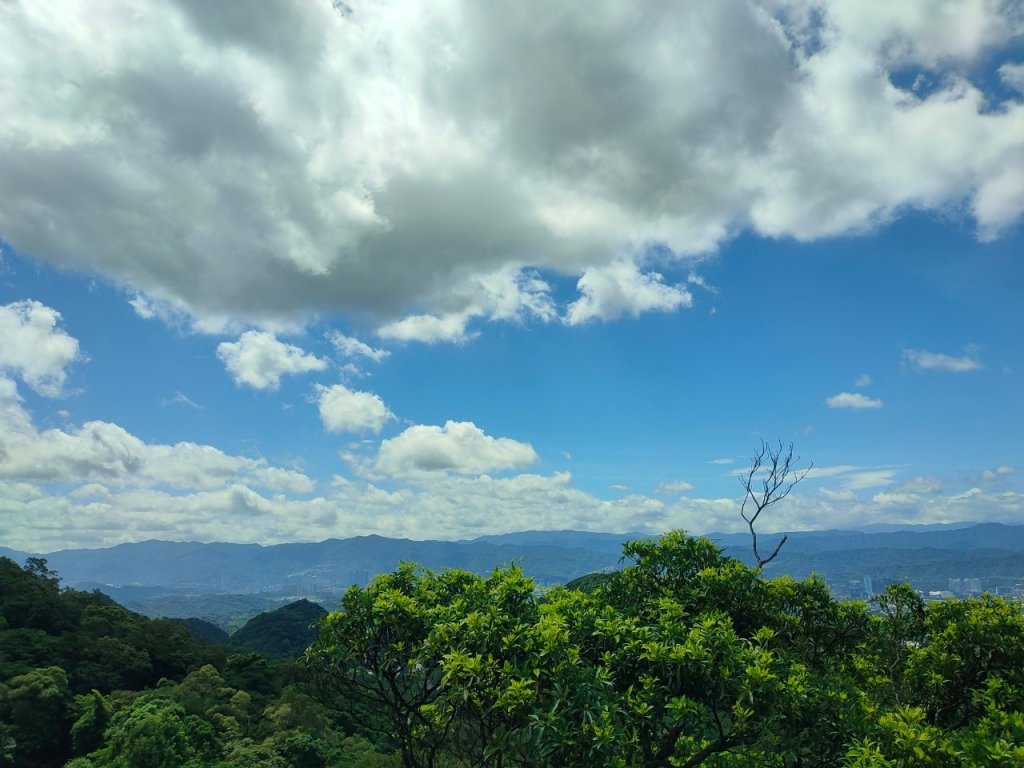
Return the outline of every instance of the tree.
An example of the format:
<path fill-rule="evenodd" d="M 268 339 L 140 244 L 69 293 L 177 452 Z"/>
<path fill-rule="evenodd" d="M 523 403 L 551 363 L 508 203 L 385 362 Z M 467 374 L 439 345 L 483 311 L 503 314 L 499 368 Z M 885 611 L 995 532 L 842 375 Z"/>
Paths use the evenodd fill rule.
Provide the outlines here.
<path fill-rule="evenodd" d="M 533 602 L 533 584 L 520 578 L 524 586 L 514 598 L 507 594 L 492 602 L 488 583 L 482 578 L 464 571 L 420 572 L 410 564 L 403 564 L 394 573 L 379 576 L 366 588 L 352 587 L 343 597 L 340 610 L 325 617 L 320 624 L 317 638 L 305 656 L 311 675 L 319 686 L 361 728 L 382 733 L 396 739 L 405 768 L 428 768 L 437 764 L 450 741 L 459 715 L 472 716 L 475 712 L 447 696 L 453 690 L 445 676 L 449 668 L 459 680 L 470 674 L 457 656 L 446 660 L 442 657 L 455 651 L 449 640 L 461 627 L 458 622 L 497 621 L 514 603 Z M 477 744 L 488 737 L 479 734 L 469 741 Z"/>
<path fill-rule="evenodd" d="M 220 755 L 221 746 L 211 726 L 199 717 L 188 715 L 180 704 L 168 698 L 146 693 L 128 707 L 115 715 L 108 730 L 105 760 L 99 764 L 119 768 L 130 768 L 134 766 L 146 766 L 150 768 L 196 768 L 209 764 Z"/>
<path fill-rule="evenodd" d="M 88 694 L 76 695 L 71 709 L 75 718 L 70 733 L 75 753 L 79 755 L 85 755 L 101 747 L 103 743 L 104 733 L 110 721 L 111 715 L 111 708 L 109 703 L 102 694 L 95 690 Z"/>
<path fill-rule="evenodd" d="M 837 765 L 863 720 L 853 680 L 852 652 L 865 640 L 864 604 L 837 607 L 822 581 L 764 580 L 758 570 L 726 557 L 713 542 L 674 531 L 658 540 L 633 541 L 623 549 L 631 563 L 587 594 L 558 587 L 539 598 L 532 582 L 516 569 L 498 569 L 487 578 L 457 570 L 434 573 L 407 565 L 345 595 L 340 610 L 325 618 L 307 658 L 311 673 L 328 699 L 395 737 L 406 768 L 445 766 L 659 766 Z"/>
<path fill-rule="evenodd" d="M 786 498 L 795 486 L 807 476 L 814 464 L 802 469 L 798 468 L 800 457 L 794 457 L 792 442 L 786 449 L 781 441 L 774 447 L 762 440 L 759 450 L 754 453 L 748 473 L 739 479 L 744 491 L 740 514 L 748 526 L 752 539 L 752 548 L 757 570 L 761 569 L 775 558 L 789 537 L 785 534 L 766 558 L 759 554 L 755 524 L 762 512 Z"/>
<path fill-rule="evenodd" d="M 46 558 L 34 557 L 30 557 L 26 559 L 24 570 L 41 581 L 59 589 L 60 577 L 56 572 L 49 568 Z"/>
<path fill-rule="evenodd" d="M 13 751 L 17 765 L 28 766 L 59 764 L 67 759 L 70 743 L 68 728 L 70 723 L 69 708 L 72 698 L 66 674 L 60 667 L 47 667 L 33 670 L 8 681 L 7 699 L 11 729 L 8 737 L 17 744 Z"/>

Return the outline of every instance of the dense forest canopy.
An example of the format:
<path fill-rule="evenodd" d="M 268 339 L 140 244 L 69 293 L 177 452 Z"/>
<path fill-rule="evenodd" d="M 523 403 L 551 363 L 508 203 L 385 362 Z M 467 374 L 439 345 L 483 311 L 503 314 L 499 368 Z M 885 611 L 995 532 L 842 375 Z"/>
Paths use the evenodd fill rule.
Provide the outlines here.
<path fill-rule="evenodd" d="M 712 542 L 678 532 L 625 546 L 626 569 L 588 582 L 589 593 L 560 587 L 539 595 L 532 582 L 512 567 L 483 578 L 459 571 L 423 572 L 409 565 L 345 595 L 340 610 L 327 616 L 307 657 L 313 676 L 335 702 L 398 740 L 404 766 L 771 766 L 1020 766 L 1024 761 L 1024 619 L 1020 606 L 991 597 L 926 605 L 908 586 L 892 586 L 872 604 L 834 601 L 822 580 L 765 579 L 760 571 L 725 556 Z"/>
<path fill-rule="evenodd" d="M 316 606 L 297 604 L 249 622 L 264 631 L 257 637 L 253 629 L 216 643 L 193 637 L 186 622 L 149 619 L 125 610 L 99 593 L 62 589 L 57 576 L 41 559 L 32 559 L 24 569 L 5 557 L 0 560 L 0 765 L 33 768 L 70 765 L 74 768 L 201 768 L 319 768 L 328 765 L 379 768 L 396 765 L 386 741 L 379 747 L 355 735 L 355 727 L 340 713 L 327 708 L 315 698 L 303 666 L 295 660 L 294 642 L 309 643 L 309 623 L 324 612 Z M 209 626 L 200 627 L 199 634 L 211 635 Z M 253 643 L 262 644 L 262 653 L 251 649 Z"/>
<path fill-rule="evenodd" d="M 684 766 L 808 768 L 812 766 L 1018 766 L 1024 763 L 1024 615 L 1019 604 L 990 596 L 925 604 L 910 587 L 893 585 L 871 603 L 835 601 L 821 579 L 772 578 L 724 554 L 713 542 L 678 532 L 625 545 L 623 570 L 571 586 L 542 590 L 514 566 L 482 576 L 459 570 L 429 571 L 409 563 L 345 594 L 338 610 L 323 617 L 303 661 L 275 659 L 321 615 L 316 606 L 300 603 L 261 618 L 248 633 L 271 642 L 262 652 L 246 649 L 237 636 L 220 643 L 196 639 L 182 622 L 146 619 L 124 610 L 100 594 L 63 589 L 44 561 L 0 562 L 0 764 L 33 767 L 192 766 L 457 768 L 461 766 Z"/>

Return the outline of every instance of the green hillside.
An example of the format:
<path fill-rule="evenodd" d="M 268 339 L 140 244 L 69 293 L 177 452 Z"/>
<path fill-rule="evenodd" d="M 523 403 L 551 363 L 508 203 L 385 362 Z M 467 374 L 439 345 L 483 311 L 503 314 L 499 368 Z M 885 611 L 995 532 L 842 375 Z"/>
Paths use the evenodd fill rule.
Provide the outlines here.
<path fill-rule="evenodd" d="M 319 605 L 303 599 L 284 606 L 273 611 L 262 613 L 250 620 L 230 637 L 229 643 L 232 648 L 255 651 L 269 657 L 297 658 L 302 655 L 315 638 L 314 625 L 327 615 L 327 611 Z"/>

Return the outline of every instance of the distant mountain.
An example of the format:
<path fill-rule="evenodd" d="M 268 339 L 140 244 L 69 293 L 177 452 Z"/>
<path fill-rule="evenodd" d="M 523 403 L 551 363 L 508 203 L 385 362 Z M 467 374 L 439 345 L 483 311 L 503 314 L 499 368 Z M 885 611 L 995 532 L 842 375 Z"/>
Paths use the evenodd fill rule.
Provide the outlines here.
<path fill-rule="evenodd" d="M 136 585 L 140 586 L 167 585 L 225 591 L 241 584 L 255 584 L 250 576 L 261 570 L 258 558 L 264 547 L 254 544 L 175 542 L 150 540 L 100 549 L 77 549 L 63 550 L 46 555 L 50 567 L 58 571 L 65 581 L 75 586 L 84 583 L 119 586 Z"/>
<path fill-rule="evenodd" d="M 69 586 L 105 591 L 127 607 L 152 615 L 195 616 L 214 621 L 224 628 L 236 628 L 257 613 L 307 595 L 332 606 L 349 585 L 368 583 L 376 574 L 393 570 L 403 560 L 433 569 L 448 567 L 486 573 L 499 566 L 517 563 L 542 586 L 563 583 L 587 574 L 619 568 L 622 542 L 642 535 L 564 531 L 524 531 L 461 541 L 418 541 L 371 536 L 277 545 L 150 541 L 101 549 L 64 550 L 43 555 Z M 877 582 L 910 577 L 919 588 L 944 589 L 950 578 L 991 578 L 985 589 L 1024 583 L 1024 525 L 983 524 L 912 527 L 890 531 L 831 530 L 794 532 L 766 574 L 801 577 L 815 571 L 840 588 L 867 575 Z M 750 563 L 750 541 L 748 533 L 708 534 L 730 555 Z M 765 550 L 769 550 L 782 534 L 758 534 Z M 26 554 L 16 552 L 12 559 L 23 563 Z"/>
<path fill-rule="evenodd" d="M 46 555 L 50 566 L 70 585 L 88 584 L 103 587 L 160 586 L 198 593 L 227 592 L 289 591 L 301 594 L 340 592 L 353 584 L 367 583 L 375 574 L 392 570 L 405 560 L 430 568 L 460 568 L 483 573 L 503 564 L 518 563 L 542 584 L 562 583 L 578 575 L 616 564 L 621 545 L 610 546 L 607 534 L 597 534 L 593 548 L 568 548 L 538 543 L 520 546 L 483 541 L 417 541 L 371 536 L 272 546 L 151 541 L 92 550 L 64 550 Z"/>
<path fill-rule="evenodd" d="M 596 533 L 570 530 L 548 531 L 533 530 L 521 532 L 481 536 L 471 541 L 491 543 L 500 546 L 533 547 L 554 547 L 568 549 L 579 549 L 595 552 L 601 551 L 616 558 L 620 556 L 623 543 L 630 540 L 648 538 L 651 534 L 635 533 Z"/>
<path fill-rule="evenodd" d="M 328 613 L 321 605 L 303 599 L 281 607 L 273 611 L 262 613 L 249 620 L 245 625 L 230 637 L 229 645 L 234 648 L 259 652 L 265 656 L 295 658 L 303 654 L 305 650 L 315 639 L 315 631 L 311 626 Z"/>
<path fill-rule="evenodd" d="M 31 556 L 31 554 L 11 549 L 4 547 L 0 547 L 0 557 L 5 557 L 12 560 L 18 564 L 23 565 L 26 559 Z"/>
<path fill-rule="evenodd" d="M 928 530 L 938 530 L 942 529 L 951 530 L 966 528 L 974 526 L 979 523 L 964 521 L 962 522 L 922 524 L 877 523 L 859 526 L 854 530 L 870 533 L 882 532 L 911 531 L 922 532 Z"/>

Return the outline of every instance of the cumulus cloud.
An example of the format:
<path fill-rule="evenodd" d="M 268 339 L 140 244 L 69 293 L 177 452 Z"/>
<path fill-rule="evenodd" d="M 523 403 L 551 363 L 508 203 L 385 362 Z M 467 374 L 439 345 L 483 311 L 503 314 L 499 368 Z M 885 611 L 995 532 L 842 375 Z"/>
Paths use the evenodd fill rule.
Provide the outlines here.
<path fill-rule="evenodd" d="M 435 292 L 430 298 L 430 304 L 451 309 L 435 314 L 412 314 L 379 327 L 377 333 L 383 338 L 399 341 L 432 343 L 443 342 L 462 343 L 475 339 L 479 332 L 467 330 L 468 323 L 478 318 L 516 322 L 521 322 L 530 319 L 548 322 L 556 317 L 556 309 L 550 294 L 550 286 L 534 272 L 523 270 L 514 265 L 493 272 L 468 278 L 443 291 Z"/>
<path fill-rule="evenodd" d="M 44 551 L 69 545 L 99 546 L 149 538 L 277 542 L 295 541 L 299 530 L 303 540 L 371 534 L 419 538 L 462 538 L 511 530 L 562 529 L 656 533 L 679 527 L 694 533 L 742 530 L 737 499 L 683 497 L 673 502 L 634 494 L 606 500 L 575 486 L 570 473 L 469 476 L 437 472 L 408 484 L 385 488 L 368 481 L 337 477 L 325 494 L 303 499 L 260 490 L 244 480 L 184 493 L 155 488 L 109 489 L 98 482 L 81 486 L 79 494 L 50 493 L 32 484 L 0 479 L 0 511 L 6 524 L 5 544 L 30 551 Z M 773 509 L 770 530 L 820 530 L 824 519 L 831 528 L 853 528 L 874 522 L 927 523 L 979 520 L 1018 523 L 1024 513 L 1024 495 L 1015 491 L 988 492 L 973 488 L 948 494 L 898 498 L 892 495 L 861 500 L 853 491 L 789 495 L 785 504 Z"/>
<path fill-rule="evenodd" d="M 826 403 L 829 408 L 872 409 L 877 409 L 882 408 L 884 404 L 882 400 L 869 397 L 860 393 L 853 393 L 843 392 L 826 399 Z"/>
<path fill-rule="evenodd" d="M 116 424 L 94 421 L 58 429 L 38 429 L 22 402 L 13 379 L 0 376 L 0 508 L 6 545 L 34 552 L 69 546 L 101 546 L 149 538 L 279 542 L 375 533 L 416 538 L 458 538 L 514 530 L 571 528 L 581 530 L 655 533 L 681 527 L 695 533 L 737 530 L 741 525 L 736 498 L 656 498 L 634 493 L 607 500 L 575 485 L 569 472 L 494 477 L 487 472 L 520 469 L 538 461 L 533 448 L 524 442 L 488 436 L 473 424 L 450 422 L 441 427 L 411 427 L 382 445 L 372 468 L 386 476 L 386 488 L 376 484 L 371 472 L 355 479 L 339 477 L 319 496 L 312 480 L 299 471 L 258 458 L 231 455 L 211 446 L 191 443 L 149 444 Z M 858 526 L 871 522 L 945 522 L 967 520 L 1018 522 L 1024 514 L 1024 494 L 1004 487 L 955 489 L 945 495 L 932 477 L 914 477 L 898 484 L 899 469 L 862 469 L 848 464 L 822 468 L 823 476 L 838 477 L 839 487 L 810 495 L 798 490 L 773 511 L 770 528 L 781 530 L 805 529 Z M 991 469 L 998 477 L 1010 477 L 1009 464 Z M 861 499 L 857 492 L 872 489 L 873 498 Z"/>
<path fill-rule="evenodd" d="M 98 483 L 115 488 L 168 486 L 173 488 L 211 490 L 239 480 L 271 490 L 292 493 L 307 493 L 313 490 L 313 481 L 301 472 L 271 465 L 266 460 L 228 455 L 213 446 L 184 442 L 171 445 L 146 443 L 117 424 L 91 420 L 75 428 L 38 430 L 24 406 L 11 379 L 0 376 L 0 477 L 26 482 L 59 483 Z"/>
<path fill-rule="evenodd" d="M 331 432 L 364 432 L 379 433 L 383 427 L 394 415 L 378 395 L 363 391 L 352 391 L 342 384 L 330 386 L 316 385 L 316 400 L 324 427 Z"/>
<path fill-rule="evenodd" d="M 858 376 L 855 381 L 855 386 L 860 387 L 864 387 L 869 386 L 872 382 L 872 377 L 868 374 L 865 373 Z"/>
<path fill-rule="evenodd" d="M 982 479 L 987 482 L 991 482 L 1008 476 L 1016 473 L 1016 468 L 1006 464 L 1002 464 L 993 468 L 984 470 L 982 473 Z"/>
<path fill-rule="evenodd" d="M 914 368 L 924 371 L 942 371 L 958 373 L 970 372 L 981 369 L 982 365 L 974 348 L 968 347 L 961 356 L 956 356 L 917 349 L 908 349 L 903 351 L 903 358 L 904 362 Z"/>
<path fill-rule="evenodd" d="M 929 476 L 918 476 L 910 479 L 899 484 L 895 490 L 902 493 L 925 494 L 939 493 L 942 489 L 942 483 L 938 478 Z"/>
<path fill-rule="evenodd" d="M 683 287 L 665 284 L 662 276 L 655 272 L 642 273 L 632 260 L 621 260 L 604 267 L 595 267 L 585 270 L 578 282 L 577 287 L 581 295 L 579 299 L 569 305 L 565 320 L 569 325 L 578 325 L 593 320 L 614 320 L 626 314 L 635 316 L 648 311 L 672 311 L 680 307 L 692 306 L 692 295 Z"/>
<path fill-rule="evenodd" d="M 67 377 L 66 368 L 80 356 L 79 342 L 57 326 L 62 318 L 59 312 L 37 301 L 25 300 L 0 306 L 0 373 L 7 372 L 17 375 L 31 388 L 38 393 L 50 397 L 61 396 Z"/>
<path fill-rule="evenodd" d="M 884 507 L 904 507 L 916 505 L 920 500 L 920 496 L 914 493 L 886 492 L 881 492 L 874 495 L 871 499 L 874 503 Z"/>
<path fill-rule="evenodd" d="M 260 390 L 275 390 L 279 388 L 283 375 L 304 373 L 321 370 L 327 367 L 327 361 L 307 353 L 299 347 L 281 342 L 271 333 L 263 331 L 247 331 L 240 336 L 237 342 L 221 342 L 217 348 L 217 355 L 239 386 L 244 384 Z"/>
<path fill-rule="evenodd" d="M 466 327 L 473 314 L 466 312 L 458 312 L 441 315 L 423 314 L 406 316 L 400 320 L 383 325 L 378 330 L 378 334 L 383 338 L 407 342 L 411 341 L 432 344 L 438 342 L 462 343 L 477 337 L 477 333 L 468 333 Z"/>
<path fill-rule="evenodd" d="M 572 321 L 688 306 L 685 290 L 622 266 L 625 257 L 655 246 L 671 260 L 707 252 L 742 230 L 804 240 L 868 230 L 906 210 L 967 209 L 981 238 L 993 238 L 1018 221 L 1024 208 L 1024 101 L 983 92 L 979 68 L 994 67 L 1011 88 L 1020 81 L 1018 62 L 1008 60 L 1009 44 L 1024 26 L 1018 6 L 1008 2 L 946 2 L 939 14 L 930 0 L 866 7 L 856 0 L 709 0 L 644 10 L 601 4 L 564 7 L 538 2 L 409 4 L 391 0 L 361 4 L 348 14 L 329 1 L 276 3 L 247 15 L 218 4 L 179 0 L 42 3 L 5 2 L 0 33 L 0 68 L 11 85 L 0 94 L 0 236 L 23 254 L 63 267 L 97 271 L 132 289 L 139 311 L 182 310 L 200 319 L 200 327 L 306 319 L 325 308 L 370 313 L 396 338 L 465 339 L 468 319 L 504 316 L 482 277 L 504 271 L 521 277 L 507 293 L 516 306 L 532 305 L 530 270 L 580 277 L 581 295 L 567 315 Z M 896 84 L 906 71 L 918 71 L 933 86 L 916 90 Z M 390 327 L 407 314 L 422 321 Z"/>
<path fill-rule="evenodd" d="M 464 474 L 478 474 L 493 471 L 524 468 L 540 460 L 530 444 L 503 437 L 497 438 L 488 435 L 471 422 L 447 421 L 444 426 L 418 425 L 410 427 L 395 437 L 382 441 L 375 463 L 376 471 L 388 475 L 404 475 L 428 472 L 452 472 Z"/>

